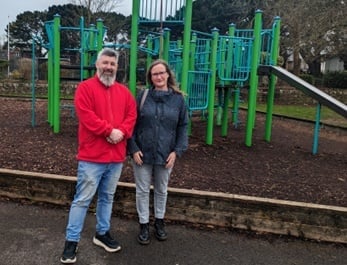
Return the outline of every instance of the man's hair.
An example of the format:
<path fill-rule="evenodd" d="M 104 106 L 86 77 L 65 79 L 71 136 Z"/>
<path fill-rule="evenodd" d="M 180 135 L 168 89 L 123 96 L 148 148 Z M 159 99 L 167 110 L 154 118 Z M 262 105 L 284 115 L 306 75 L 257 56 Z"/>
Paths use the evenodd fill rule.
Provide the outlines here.
<path fill-rule="evenodd" d="M 97 59 L 98 61 L 101 57 L 102 56 L 115 57 L 116 60 L 118 60 L 118 52 L 113 49 L 109 48 L 103 48 L 98 54 Z"/>

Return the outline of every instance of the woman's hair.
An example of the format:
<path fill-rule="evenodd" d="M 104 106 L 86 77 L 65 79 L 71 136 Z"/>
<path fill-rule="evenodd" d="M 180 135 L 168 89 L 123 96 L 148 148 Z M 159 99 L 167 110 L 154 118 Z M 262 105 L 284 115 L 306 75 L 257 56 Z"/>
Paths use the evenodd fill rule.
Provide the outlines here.
<path fill-rule="evenodd" d="M 156 59 L 158 60 L 153 61 L 151 65 L 149 67 L 146 74 L 147 81 L 152 87 L 153 85 L 153 83 L 151 77 L 151 71 L 153 67 L 160 64 L 164 65 L 165 69 L 169 76 L 167 81 L 168 83 L 168 87 L 173 89 L 176 92 L 182 94 L 182 92 L 179 88 L 177 84 L 175 76 L 173 72 L 166 61 L 161 59 Z"/>

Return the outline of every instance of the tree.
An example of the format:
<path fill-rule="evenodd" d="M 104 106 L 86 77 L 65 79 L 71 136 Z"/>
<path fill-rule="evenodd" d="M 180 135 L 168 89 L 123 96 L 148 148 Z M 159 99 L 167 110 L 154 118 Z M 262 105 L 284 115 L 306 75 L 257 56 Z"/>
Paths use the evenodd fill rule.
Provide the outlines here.
<path fill-rule="evenodd" d="M 87 25 L 91 23 L 93 18 L 93 15 L 99 13 L 110 13 L 114 11 L 123 1 L 124 0 L 71 0 L 71 3 L 84 7 L 87 11 L 85 15 Z"/>
<path fill-rule="evenodd" d="M 27 11 L 20 14 L 16 16 L 16 21 L 9 24 L 10 32 L 10 45 L 11 49 L 16 48 L 20 49 L 22 51 L 26 49 L 31 49 L 33 35 L 42 36 L 44 35 L 44 23 L 46 15 L 45 12 L 33 11 L 35 12 Z M 37 51 L 40 55 L 40 47 L 38 47 Z"/>
<path fill-rule="evenodd" d="M 54 5 L 49 7 L 46 16 L 47 20 L 53 20 L 55 15 L 61 15 L 61 25 L 64 27 L 69 27 L 71 28 L 80 26 L 80 20 L 83 15 L 86 11 L 84 7 L 71 4 L 65 5 Z M 73 30 L 61 30 L 61 50 L 71 49 L 75 49 L 80 47 L 80 41 L 81 39 L 79 31 Z M 67 53 L 69 52 L 64 52 Z"/>
<path fill-rule="evenodd" d="M 344 1 L 338 0 L 306 0 L 298 1 L 276 0 L 268 0 L 265 12 L 276 14 L 280 16 L 282 21 L 282 26 L 281 51 L 285 58 L 285 52 L 289 49 L 293 50 L 294 60 L 294 74 L 300 74 L 300 63 L 299 54 L 302 54 L 308 64 L 313 64 L 320 61 L 323 52 L 333 54 L 338 54 L 345 50 L 347 37 L 346 31 L 347 19 L 346 5 Z"/>
<path fill-rule="evenodd" d="M 255 11 L 259 9 L 263 11 L 263 28 L 270 28 L 275 16 L 281 16 L 281 55 L 286 59 L 286 52 L 291 49 L 294 55 L 294 71 L 297 75 L 300 71 L 299 53 L 301 54 L 309 65 L 319 63 L 323 55 L 347 55 L 347 34 L 346 30 L 347 20 L 347 10 L 345 1 L 339 0 L 305 0 L 299 1 L 277 0 L 214 0 L 195 0 L 193 4 L 192 29 L 209 33 L 212 28 L 218 28 L 221 34 L 226 34 L 230 23 L 235 23 L 237 28 L 252 28 Z M 72 4 L 49 7 L 48 11 L 42 12 L 37 11 L 33 12 L 28 11 L 18 15 L 15 22 L 10 23 L 11 41 L 11 47 L 20 47 L 30 49 L 33 34 L 41 36 L 47 42 L 47 38 L 44 26 L 45 21 L 52 20 L 55 14 L 61 14 L 62 26 L 74 26 L 79 25 L 80 17 L 84 16 L 86 25 L 94 24 L 100 17 L 107 27 L 109 40 L 114 41 L 115 37 L 121 30 L 130 32 L 131 18 L 115 12 L 116 9 L 124 0 L 71 0 Z M 62 33 L 62 48 L 72 48 L 78 46 L 79 33 Z M 180 26 L 171 31 L 171 36 L 180 36 L 184 27 Z M 37 52 L 41 52 L 42 48 L 38 47 Z"/>
<path fill-rule="evenodd" d="M 49 41 L 45 27 L 45 22 L 53 20 L 55 15 L 61 15 L 61 25 L 64 27 L 79 27 L 81 17 L 85 17 L 86 14 L 89 14 L 89 10 L 85 6 L 79 5 L 67 4 L 65 5 L 53 5 L 49 7 L 47 11 L 42 12 L 38 11 L 33 12 L 29 11 L 24 12 L 18 15 L 15 22 L 10 23 L 10 39 L 11 49 L 15 48 L 20 49 L 21 52 L 31 50 L 32 46 L 33 36 L 37 36 L 42 42 L 38 42 L 36 46 L 36 52 L 37 56 L 44 56 L 45 49 L 42 49 Z M 131 21 L 123 15 L 112 12 L 100 12 L 92 13 L 93 24 L 95 24 L 97 19 L 101 18 L 106 26 L 109 25 L 113 25 L 108 27 L 108 35 L 112 41 L 117 34 L 122 29 L 126 31 L 130 29 Z M 80 47 L 80 32 L 75 30 L 61 30 L 61 50 L 66 55 L 71 55 L 75 52 L 71 51 Z M 116 2 L 120 2 L 121 0 L 117 1 L 100 1 L 99 5 L 93 7 L 99 10 L 101 7 L 108 8 L 113 7 Z M 88 28 L 92 21 L 85 21 L 84 25 Z M 89 1 L 96 4 L 97 1 Z"/>
<path fill-rule="evenodd" d="M 240 28 L 250 27 L 254 14 L 255 10 L 261 8 L 263 1 L 259 0 L 250 0 L 246 1 L 238 0 L 240 1 L 220 0 L 213 1 L 207 0 L 198 0 L 193 2 L 193 9 L 192 28 L 199 31 L 210 32 L 213 27 L 219 29 L 221 34 L 225 34 L 229 28 L 229 24 L 232 23 L 236 24 Z"/>
<path fill-rule="evenodd" d="M 56 14 L 62 15 L 61 18 L 61 25 L 73 27 L 79 26 L 79 20 L 82 13 L 83 15 L 83 7 L 79 7 L 71 4 L 67 5 L 54 5 L 48 8 L 48 11 L 42 11 L 44 12 L 36 11 L 32 12 L 30 11 L 26 11 L 18 15 L 15 22 L 10 23 L 10 45 L 12 49 L 15 48 L 20 49 L 22 52 L 26 50 L 31 50 L 32 46 L 33 36 L 35 36 L 42 40 L 42 42 L 38 42 L 36 46 L 36 53 L 39 57 L 44 55 L 44 49 L 41 49 L 49 42 L 45 26 L 45 22 L 52 20 Z M 76 47 L 80 38 L 78 33 L 74 32 L 66 33 L 61 33 L 61 45 L 63 49 Z"/>
<path fill-rule="evenodd" d="M 107 13 L 103 12 L 99 12 L 92 15 L 97 19 L 102 19 L 105 26 L 106 26 L 107 30 L 107 34 L 108 40 L 114 42 L 116 39 L 117 34 L 121 32 L 129 32 L 131 28 L 131 17 L 127 17 L 121 14 L 113 12 Z"/>
<path fill-rule="evenodd" d="M 280 16 L 281 20 L 281 54 L 284 58 L 288 58 L 287 51 L 292 50 L 294 57 L 294 73 L 300 74 L 300 63 L 299 54 L 301 54 L 309 65 L 320 63 L 321 57 L 325 54 L 335 55 L 338 54 L 347 54 L 346 50 L 347 36 L 346 28 L 347 22 L 347 10 L 345 1 L 337 0 L 325 1 L 327 0 L 305 0 L 299 1 L 277 0 L 265 0 L 261 1 L 253 0 L 237 0 L 233 1 L 227 0 L 197 0 L 193 2 L 193 13 L 192 28 L 204 32 L 210 32 L 212 28 L 216 27 L 220 30 L 220 34 L 225 34 L 230 23 L 235 23 L 237 28 L 251 28 L 255 11 L 259 9 L 263 11 L 263 28 L 270 28 L 275 16 Z"/>

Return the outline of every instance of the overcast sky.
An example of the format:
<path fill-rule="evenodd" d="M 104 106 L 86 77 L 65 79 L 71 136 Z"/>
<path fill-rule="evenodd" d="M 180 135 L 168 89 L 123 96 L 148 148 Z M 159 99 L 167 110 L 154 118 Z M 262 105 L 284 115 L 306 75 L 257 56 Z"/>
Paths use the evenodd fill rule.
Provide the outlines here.
<path fill-rule="evenodd" d="M 0 0 L 0 42 L 3 43 L 7 40 L 5 29 L 6 29 L 8 23 L 16 20 L 17 15 L 26 11 L 42 11 L 47 10 L 49 6 L 54 5 L 62 5 L 67 4 L 72 2 L 69 0 L 23 0 L 19 1 L 11 0 Z M 119 7 L 115 12 L 121 13 L 128 16 L 131 12 L 132 4 L 132 0 L 123 0 Z M 59 14 L 62 16 L 64 14 Z"/>

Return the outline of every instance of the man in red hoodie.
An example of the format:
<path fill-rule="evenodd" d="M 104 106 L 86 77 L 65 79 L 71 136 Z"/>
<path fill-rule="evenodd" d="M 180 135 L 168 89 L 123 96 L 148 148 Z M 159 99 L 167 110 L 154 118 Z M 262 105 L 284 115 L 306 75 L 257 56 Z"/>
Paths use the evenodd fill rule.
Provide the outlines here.
<path fill-rule="evenodd" d="M 110 235 L 110 223 L 114 196 L 124 161 L 126 157 L 126 147 L 127 141 L 132 135 L 137 116 L 135 99 L 127 87 L 115 81 L 116 77 L 118 56 L 113 49 L 105 48 L 99 52 L 96 63 L 97 72 L 95 76 L 79 84 L 75 94 L 75 107 L 79 122 L 78 137 L 79 144 L 77 157 L 78 161 L 76 192 L 71 205 L 66 232 L 64 251 L 60 260 L 63 263 L 75 263 L 77 248 L 87 211 L 96 191 L 98 194 L 96 212 L 96 233 L 92 242 L 110 252 L 120 251 L 121 245 Z"/>

